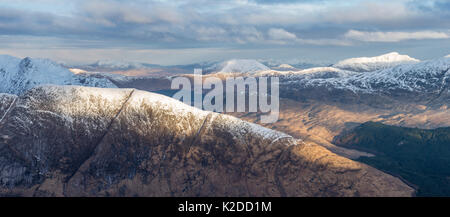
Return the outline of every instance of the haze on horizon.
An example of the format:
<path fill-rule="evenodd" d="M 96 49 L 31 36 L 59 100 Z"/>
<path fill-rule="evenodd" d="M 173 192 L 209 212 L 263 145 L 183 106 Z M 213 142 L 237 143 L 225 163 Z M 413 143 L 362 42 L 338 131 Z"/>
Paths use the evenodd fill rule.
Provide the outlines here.
<path fill-rule="evenodd" d="M 1 0 L 0 5 L 0 54 L 6 54 L 22 57 L 26 56 L 47 58 L 71 64 L 78 63 L 89 63 L 100 60 L 132 61 L 167 65 L 182 64 L 238 58 L 286 60 L 298 59 L 307 62 L 334 62 L 345 58 L 361 56 L 374 56 L 395 51 L 423 60 L 441 57 L 450 54 L 450 1 L 442 0 L 286 0 L 279 1 L 261 0 L 227 0 L 219 1 L 197 0 L 157 0 L 153 1 L 135 0 L 128 1 L 116 0 L 37 0 L 33 1 L 17 0 Z"/>

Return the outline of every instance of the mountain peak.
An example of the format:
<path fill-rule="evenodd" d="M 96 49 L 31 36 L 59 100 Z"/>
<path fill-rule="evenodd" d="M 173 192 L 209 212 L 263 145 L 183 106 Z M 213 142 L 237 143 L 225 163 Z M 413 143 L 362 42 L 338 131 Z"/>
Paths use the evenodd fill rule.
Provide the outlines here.
<path fill-rule="evenodd" d="M 89 77 L 81 75 L 76 75 L 61 65 L 48 59 L 32 58 L 28 57 L 21 59 L 4 55 L 6 56 L 0 56 L 0 80 L 2 81 L 0 84 L 0 92 L 19 94 L 33 87 L 45 84 L 76 85 L 104 87 L 116 87 L 109 80 L 102 78 Z"/>
<path fill-rule="evenodd" d="M 294 67 L 288 64 L 282 64 L 277 67 L 279 68 L 284 68 L 289 69 L 293 69 Z"/>
<path fill-rule="evenodd" d="M 394 66 L 402 64 L 415 63 L 420 62 L 420 60 L 411 57 L 407 55 L 402 55 L 397 52 L 393 52 L 382 55 L 373 57 L 367 57 L 351 58 L 343 60 L 332 66 L 342 69 L 361 72 L 375 71 L 381 69 L 390 68 Z"/>
<path fill-rule="evenodd" d="M 261 63 L 256 60 L 250 59 L 233 59 L 221 63 L 219 66 L 219 73 L 254 73 L 260 71 L 270 70 L 270 68 Z"/>
<path fill-rule="evenodd" d="M 25 69 L 30 68 L 33 66 L 32 61 L 32 59 L 30 57 L 26 57 L 20 61 L 19 65 L 21 69 Z"/>
<path fill-rule="evenodd" d="M 419 62 L 419 60 L 411 57 L 407 55 L 402 55 L 397 52 L 392 52 L 390 53 L 389 53 L 375 57 L 369 58 L 376 61 L 377 61 L 395 62 L 396 61 L 408 61 Z"/>

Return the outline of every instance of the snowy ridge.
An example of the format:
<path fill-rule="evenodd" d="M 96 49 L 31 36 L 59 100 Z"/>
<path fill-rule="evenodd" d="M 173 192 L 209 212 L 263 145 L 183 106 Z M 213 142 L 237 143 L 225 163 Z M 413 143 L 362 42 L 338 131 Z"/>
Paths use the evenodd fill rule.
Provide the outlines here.
<path fill-rule="evenodd" d="M 257 124 L 247 122 L 233 116 L 223 115 L 220 122 L 215 123 L 223 128 L 228 129 L 228 132 L 230 132 L 236 140 L 244 140 L 242 139 L 249 135 L 254 135 L 257 137 L 274 142 L 277 140 L 287 138 L 294 140 L 294 138 L 284 133 L 267 128 L 261 126 Z"/>
<path fill-rule="evenodd" d="M 281 64 L 279 65 L 274 67 L 270 67 L 274 70 L 287 71 L 296 71 L 300 70 L 291 65 L 287 64 Z"/>
<path fill-rule="evenodd" d="M 255 76 L 283 76 L 284 78 L 297 79 L 302 79 L 333 78 L 337 78 L 346 77 L 352 75 L 359 74 L 358 72 L 354 72 L 340 69 L 332 67 L 316 67 L 314 68 L 307 69 L 296 71 L 280 71 L 274 70 L 262 71 L 255 74 Z"/>
<path fill-rule="evenodd" d="M 48 59 L 33 59 L 28 57 L 21 60 L 17 58 L 9 56 L 0 56 L 0 80 L 2 81 L 0 84 L 0 92 L 16 94 L 19 94 L 31 88 L 40 85 L 47 84 L 78 85 L 100 87 L 117 87 L 111 83 L 108 79 L 93 77 L 85 75 L 76 75 L 74 74 L 66 68 Z"/>
<path fill-rule="evenodd" d="M 71 116 L 92 117 L 98 115 L 98 111 L 103 110 L 109 107 L 121 107 L 122 103 L 127 103 L 127 109 L 138 111 L 146 107 L 150 107 L 159 112 L 167 115 L 164 117 L 172 117 L 176 119 L 177 126 L 173 126 L 173 130 L 181 130 L 186 127 L 181 124 L 185 122 L 179 120 L 191 121 L 196 120 L 202 122 L 207 119 L 207 116 L 211 116 L 210 120 L 216 124 L 227 130 L 236 138 L 244 138 L 245 135 L 252 134 L 264 139 L 273 140 L 283 138 L 293 138 L 284 133 L 269 129 L 256 124 L 245 122 L 235 117 L 202 110 L 185 104 L 180 101 L 170 97 L 155 93 L 130 89 L 108 88 L 99 88 L 76 86 L 44 85 L 39 87 L 33 88 L 24 94 L 29 96 L 30 101 L 21 102 L 15 106 L 29 108 L 39 104 L 33 100 L 48 96 L 49 102 L 54 110 L 58 111 L 58 115 L 69 121 Z M 74 104 L 76 102 L 81 105 Z"/>
<path fill-rule="evenodd" d="M 108 60 L 100 60 L 93 64 L 99 67 L 112 68 L 124 68 L 122 69 L 131 68 L 142 68 L 144 67 L 143 64 L 139 63 L 129 62 L 116 61 Z"/>
<path fill-rule="evenodd" d="M 120 70 L 124 70 L 139 69 L 151 67 L 156 65 L 134 62 L 117 61 L 111 60 L 99 60 L 94 63 L 87 65 L 78 66 L 77 68 L 80 68 L 84 70 L 94 71 L 100 69 L 106 69 L 111 71 Z"/>
<path fill-rule="evenodd" d="M 288 83 L 294 83 L 301 86 L 308 87 L 323 87 L 350 90 L 354 92 L 364 92 L 368 93 L 379 92 L 386 92 L 394 90 L 401 90 L 417 92 L 437 93 L 450 82 L 450 58 L 441 58 L 434 60 L 426 61 L 414 64 L 401 65 L 391 68 L 380 70 L 370 73 L 357 73 L 353 75 L 337 78 L 324 79 L 322 78 L 318 79 L 296 80 L 290 79 L 284 80 Z"/>
<path fill-rule="evenodd" d="M 342 77 L 354 74 L 356 73 L 349 71 L 336 68 L 332 67 L 314 67 L 316 68 L 304 69 L 305 70 L 291 72 L 290 74 L 295 75 L 308 75 L 311 77 L 309 78 L 319 77 L 317 76 L 322 77 L 327 74 L 333 74 L 337 76 L 335 77 Z"/>
<path fill-rule="evenodd" d="M 420 61 L 416 59 L 405 55 L 401 55 L 395 51 L 391 53 L 385 54 L 380 56 L 372 57 L 368 57 L 352 58 L 341 61 L 333 65 L 334 67 L 347 70 L 361 72 L 366 72 L 389 68 L 402 64 L 416 63 Z"/>
<path fill-rule="evenodd" d="M 216 70 L 219 73 L 246 73 L 250 74 L 255 73 L 261 71 L 270 70 L 270 68 L 259 62 L 255 60 L 247 59 L 232 59 L 234 60 L 230 60 L 220 63 L 221 64 L 215 66 Z"/>
<path fill-rule="evenodd" d="M 131 89 L 105 88 L 84 88 L 80 86 L 73 86 L 44 85 L 32 88 L 24 93 L 23 96 L 28 96 L 29 100 L 22 100 L 17 103 L 16 107 L 26 108 L 28 109 L 42 106 L 41 103 L 46 103 L 48 107 L 51 107 L 56 112 L 54 115 L 64 119 L 68 123 L 72 122 L 72 116 L 81 116 L 87 118 L 97 116 L 99 111 L 110 109 L 120 106 L 126 99 L 131 91 Z M 41 97 L 48 97 L 48 102 L 40 102 Z"/>
<path fill-rule="evenodd" d="M 296 68 L 288 64 L 282 64 L 278 66 L 278 68 L 293 69 L 294 69 Z"/>
<path fill-rule="evenodd" d="M 135 90 L 129 101 L 129 106 L 137 110 L 139 110 L 142 104 L 152 105 L 154 107 L 158 107 L 158 111 L 163 111 L 167 114 L 170 114 L 178 119 L 183 119 L 190 120 L 192 116 L 198 119 L 206 120 L 207 116 L 211 115 L 210 121 L 212 121 L 224 128 L 228 129 L 231 134 L 234 135 L 235 139 L 244 138 L 245 135 L 252 134 L 264 139 L 268 139 L 272 140 L 280 138 L 292 137 L 286 134 L 263 127 L 259 125 L 243 121 L 235 117 L 202 110 L 185 104 L 173 98 L 158 94 L 149 92 Z M 175 126 L 181 129 L 186 126 Z M 176 123 L 182 123 L 180 120 Z M 89 90 L 90 89 L 84 88 L 85 90 Z"/>
<path fill-rule="evenodd" d="M 81 77 L 96 78 L 101 79 L 105 79 L 109 80 L 113 82 L 131 82 L 135 80 L 143 79 L 151 77 L 170 80 L 172 78 L 169 76 L 128 76 L 119 74 L 104 72 L 98 72 L 86 71 L 81 69 L 71 68 L 70 71 L 80 76 Z"/>

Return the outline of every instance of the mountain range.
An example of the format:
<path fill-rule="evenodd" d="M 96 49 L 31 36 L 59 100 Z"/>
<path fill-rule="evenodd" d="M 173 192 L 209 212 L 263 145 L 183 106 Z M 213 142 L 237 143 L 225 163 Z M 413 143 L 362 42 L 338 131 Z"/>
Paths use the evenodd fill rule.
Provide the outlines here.
<path fill-rule="evenodd" d="M 3 186 L 0 191 L 2 195 L 69 196 L 328 196 L 410 196 L 424 187 L 395 173 L 373 164 L 377 169 L 355 161 L 364 158 L 378 157 L 377 153 L 354 149 L 336 140 L 366 122 L 373 121 L 400 127 L 413 127 L 428 129 L 450 126 L 449 93 L 450 57 L 444 57 L 432 60 L 421 61 L 394 52 L 377 57 L 348 59 L 329 66 L 302 69 L 283 66 L 268 67 L 255 60 L 233 60 L 211 64 L 205 67 L 208 76 L 222 78 L 232 76 L 276 76 L 280 78 L 280 119 L 274 124 L 259 124 L 260 113 L 230 113 L 226 115 L 198 110 L 164 96 L 146 91 L 155 91 L 171 96 L 170 81 L 173 76 L 192 76 L 184 73 L 153 76 L 128 76 L 116 71 L 115 73 L 68 69 L 49 60 L 26 58 L 22 60 L 8 56 L 1 56 L 0 75 L 6 80 L 0 85 L 2 106 L 0 106 L 0 180 Z M 78 86 L 49 86 L 43 84 L 74 85 Z M 92 88 L 79 86 L 110 87 L 111 88 Z"/>
<path fill-rule="evenodd" d="M 331 92 L 338 92 L 356 100 L 365 100 L 358 96 L 370 94 L 375 97 L 382 97 L 384 96 L 401 100 L 405 100 L 426 101 L 430 102 L 438 98 L 447 98 L 449 95 L 450 73 L 450 57 L 439 58 L 439 59 L 424 61 L 412 64 L 403 64 L 393 67 L 370 72 L 360 73 L 338 71 L 333 68 L 306 74 L 299 74 L 295 73 L 282 76 L 280 79 L 282 83 L 281 86 L 302 95 L 298 97 L 308 97 L 315 96 L 309 93 L 319 90 L 332 98 L 335 95 Z M 318 77 L 313 75 L 319 74 Z"/>

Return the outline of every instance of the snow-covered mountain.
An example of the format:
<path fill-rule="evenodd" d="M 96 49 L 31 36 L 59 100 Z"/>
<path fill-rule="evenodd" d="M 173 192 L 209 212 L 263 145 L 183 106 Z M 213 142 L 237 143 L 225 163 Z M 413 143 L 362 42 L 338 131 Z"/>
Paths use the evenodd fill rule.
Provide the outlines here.
<path fill-rule="evenodd" d="M 292 71 L 299 70 L 291 65 L 287 64 L 281 64 L 275 67 L 270 67 L 275 70 L 286 71 Z"/>
<path fill-rule="evenodd" d="M 2 81 L 0 84 L 0 92 L 7 93 L 19 94 L 31 88 L 39 85 L 48 84 L 73 85 L 77 85 L 99 87 L 108 87 L 112 88 L 117 87 L 107 79 L 82 74 L 78 75 L 74 74 L 66 68 L 48 59 L 35 59 L 27 57 L 28 58 L 21 59 L 5 55 L 1 55 L 0 58 L 0 80 Z"/>
<path fill-rule="evenodd" d="M 349 71 L 331 67 L 315 67 L 311 68 L 302 70 L 291 71 L 275 70 L 261 71 L 252 75 L 257 76 L 281 76 L 285 79 L 299 80 L 308 79 L 319 79 L 340 78 L 347 77 L 352 75 L 361 74 L 358 72 Z"/>
<path fill-rule="evenodd" d="M 362 164 L 337 155 L 314 143 L 306 143 L 289 135 L 247 122 L 231 116 L 199 110 L 174 99 L 150 92 L 127 89 L 92 88 L 76 86 L 51 86 L 35 87 L 19 96 L 0 94 L 0 102 L 7 103 L 5 107 L 0 106 L 0 116 L 4 117 L 0 131 L 0 196 L 179 196 L 288 196 L 411 196 L 414 190 L 399 179 Z"/>
<path fill-rule="evenodd" d="M 362 90 L 376 91 L 393 90 L 400 89 L 409 91 L 424 92 L 438 92 L 450 83 L 450 58 L 441 58 L 414 64 L 401 65 L 391 68 L 377 71 L 376 73 L 368 74 L 367 73 L 351 77 L 343 84 L 349 84 Z"/>
<path fill-rule="evenodd" d="M 406 55 L 401 55 L 395 51 L 387 54 L 375 57 L 364 57 L 347 59 L 327 67 L 314 67 L 301 70 L 288 64 L 283 64 L 273 67 L 270 69 L 266 66 L 255 60 L 231 60 L 219 63 L 216 71 L 220 73 L 240 73 L 250 75 L 265 76 L 274 75 L 293 75 L 308 78 L 323 78 L 344 77 L 358 73 L 381 70 L 391 68 L 399 65 L 412 64 L 420 62 L 419 60 L 410 57 Z"/>
<path fill-rule="evenodd" d="M 257 59 L 257 61 L 273 69 L 275 69 L 281 66 L 291 66 L 295 68 L 296 69 L 305 69 L 309 68 L 318 67 L 329 66 L 333 64 L 335 62 L 325 61 L 321 60 L 321 61 L 309 59 L 299 58 L 293 58 L 291 59 L 286 59 L 282 60 L 278 59 Z"/>
<path fill-rule="evenodd" d="M 94 63 L 86 65 L 73 66 L 74 68 L 78 68 L 89 71 L 109 71 L 124 70 L 139 69 L 157 67 L 161 67 L 158 65 L 135 62 L 118 61 L 110 60 L 99 60 Z"/>
<path fill-rule="evenodd" d="M 318 67 L 301 70 L 294 70 L 285 71 L 273 70 L 255 60 L 240 59 L 225 61 L 212 67 L 218 68 L 213 72 L 226 73 L 237 73 L 249 76 L 280 76 L 280 86 L 297 89 L 310 88 L 318 88 L 348 90 L 352 92 L 375 93 L 387 93 L 398 90 L 426 93 L 439 93 L 449 85 L 449 78 L 450 58 L 446 57 L 422 62 L 396 53 L 392 53 L 378 57 L 365 59 L 361 58 L 353 59 L 353 62 L 367 66 L 369 62 L 375 64 L 369 66 L 374 67 L 378 63 L 383 63 L 375 67 L 386 67 L 397 64 L 399 65 L 366 73 L 342 69 L 343 63 L 351 61 L 343 61 L 331 67 Z M 89 73 L 79 70 L 72 71 L 54 62 L 44 59 L 33 59 L 29 58 L 21 59 L 9 56 L 0 56 L 0 92 L 18 94 L 37 85 L 46 84 L 76 85 L 102 87 L 117 87 L 117 82 L 126 82 L 125 87 L 141 88 L 137 86 L 145 86 L 147 81 L 139 77 L 131 79 L 129 76 L 114 75 L 103 73 Z M 163 90 L 169 79 L 164 76 L 164 85 L 157 88 Z M 405 62 L 409 60 L 407 64 L 399 64 Z"/>
<path fill-rule="evenodd" d="M 346 59 L 339 62 L 333 65 L 334 67 L 347 70 L 359 72 L 366 72 L 389 68 L 399 65 L 404 64 L 416 63 L 420 61 L 407 55 L 401 55 L 395 51 L 391 53 L 385 54 L 380 56 L 372 57 L 363 57 Z"/>
<path fill-rule="evenodd" d="M 369 73 L 356 73 L 352 75 L 332 78 L 299 79 L 294 76 L 284 76 L 282 80 L 288 84 L 295 84 L 296 87 L 304 88 L 317 87 L 315 88 L 338 89 L 349 90 L 353 92 L 374 93 L 386 93 L 395 94 L 396 91 L 403 91 L 414 92 L 439 94 L 446 89 L 448 89 L 450 84 L 450 58 L 445 57 L 438 59 L 420 62 L 415 64 L 409 64 L 399 65 L 391 68 L 379 70 Z"/>
<path fill-rule="evenodd" d="M 288 64 L 282 64 L 277 67 L 281 68 L 290 69 L 294 69 L 296 68 Z"/>
<path fill-rule="evenodd" d="M 256 60 L 248 59 L 235 59 L 231 60 L 228 60 L 214 66 L 213 66 L 216 70 L 216 72 L 221 73 L 246 73 L 250 74 L 255 73 L 261 71 L 270 70 L 270 68 L 261 63 Z"/>

